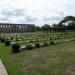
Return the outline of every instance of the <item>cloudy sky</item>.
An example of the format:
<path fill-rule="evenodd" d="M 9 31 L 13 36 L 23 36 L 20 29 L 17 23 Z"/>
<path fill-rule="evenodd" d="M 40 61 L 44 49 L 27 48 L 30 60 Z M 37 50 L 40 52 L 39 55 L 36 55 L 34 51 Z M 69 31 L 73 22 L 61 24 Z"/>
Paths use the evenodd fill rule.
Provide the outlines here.
<path fill-rule="evenodd" d="M 58 23 L 64 16 L 71 15 L 75 16 L 75 0 L 0 0 L 0 22 L 3 23 L 28 23 L 35 24 L 41 26 L 39 25 L 47 24 Z"/>

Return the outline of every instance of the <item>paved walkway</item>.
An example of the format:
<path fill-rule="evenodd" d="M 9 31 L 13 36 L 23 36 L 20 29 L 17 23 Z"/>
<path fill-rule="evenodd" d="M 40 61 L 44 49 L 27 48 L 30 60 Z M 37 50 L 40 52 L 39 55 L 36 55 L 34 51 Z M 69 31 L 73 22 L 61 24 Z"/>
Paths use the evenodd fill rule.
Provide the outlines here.
<path fill-rule="evenodd" d="M 0 61 L 0 75 L 8 75 L 8 74 L 1 60 Z"/>

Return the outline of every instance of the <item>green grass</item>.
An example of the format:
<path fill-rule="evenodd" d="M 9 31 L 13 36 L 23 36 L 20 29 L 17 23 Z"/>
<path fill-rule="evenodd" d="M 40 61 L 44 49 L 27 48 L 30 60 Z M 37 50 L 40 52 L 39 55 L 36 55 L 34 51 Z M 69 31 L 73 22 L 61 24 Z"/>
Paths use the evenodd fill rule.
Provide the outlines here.
<path fill-rule="evenodd" d="M 15 60 L 12 53 L 11 52 L 11 48 L 10 47 L 6 47 L 4 44 L 0 43 L 0 58 L 4 64 L 6 68 L 9 75 L 23 75 L 24 74 L 20 67 L 21 66 L 17 63 L 19 62 L 15 62 L 17 61 Z"/>
<path fill-rule="evenodd" d="M 75 73 L 75 42 L 73 41 L 69 42 L 65 42 L 60 44 L 55 45 L 42 48 L 36 49 L 29 51 L 30 50 L 23 51 L 20 53 L 16 54 L 12 54 L 11 52 L 11 48 L 9 47 L 4 46 L 4 44 L 0 43 L 0 57 L 2 60 L 9 74 L 10 75 L 68 75 L 67 73 L 70 72 L 70 74 L 69 75 L 72 75 L 72 73 Z"/>

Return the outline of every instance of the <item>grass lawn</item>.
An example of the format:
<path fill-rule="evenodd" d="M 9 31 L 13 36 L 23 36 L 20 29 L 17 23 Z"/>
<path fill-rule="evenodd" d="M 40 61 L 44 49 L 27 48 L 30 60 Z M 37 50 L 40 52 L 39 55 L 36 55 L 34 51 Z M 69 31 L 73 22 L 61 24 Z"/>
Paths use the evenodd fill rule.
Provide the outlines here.
<path fill-rule="evenodd" d="M 42 48 L 38 49 L 30 50 L 31 51 L 25 50 L 27 51 L 23 51 L 20 53 L 16 54 L 12 54 L 11 52 L 11 48 L 9 47 L 4 46 L 4 44 L 0 43 L 0 57 L 2 60 L 9 74 L 10 75 L 75 75 L 75 41 L 70 41 L 72 42 L 66 42 L 59 44 L 55 45 Z"/>

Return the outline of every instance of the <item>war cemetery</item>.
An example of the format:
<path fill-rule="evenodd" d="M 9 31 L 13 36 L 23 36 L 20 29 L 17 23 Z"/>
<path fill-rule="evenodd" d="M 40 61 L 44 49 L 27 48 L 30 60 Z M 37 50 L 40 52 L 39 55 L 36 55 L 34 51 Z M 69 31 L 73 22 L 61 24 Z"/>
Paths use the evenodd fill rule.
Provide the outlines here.
<path fill-rule="evenodd" d="M 0 57 L 3 62 L 4 65 L 8 73 L 8 75 L 75 75 L 75 17 L 71 16 L 67 16 L 61 21 L 57 24 L 53 24 L 52 26 L 46 24 L 41 27 L 39 27 L 34 24 L 16 24 L 4 23 L 0 23 Z"/>

